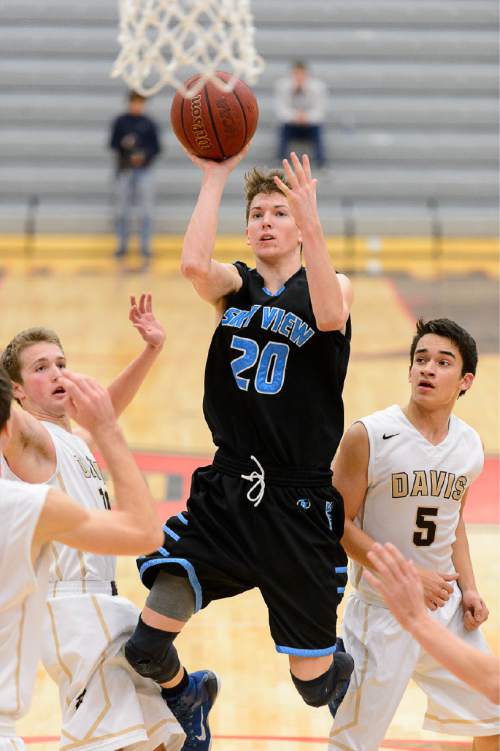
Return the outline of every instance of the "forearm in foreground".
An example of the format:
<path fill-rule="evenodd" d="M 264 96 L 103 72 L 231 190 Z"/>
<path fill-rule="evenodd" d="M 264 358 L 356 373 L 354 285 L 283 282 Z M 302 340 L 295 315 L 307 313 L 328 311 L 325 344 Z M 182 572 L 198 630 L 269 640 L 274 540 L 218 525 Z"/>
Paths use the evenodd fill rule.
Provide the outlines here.
<path fill-rule="evenodd" d="M 463 681 L 476 690 L 484 694 L 493 702 L 500 703 L 500 667 L 498 658 L 493 655 L 485 654 L 470 646 L 436 622 L 427 614 L 409 624 L 408 630 L 427 652 Z"/>

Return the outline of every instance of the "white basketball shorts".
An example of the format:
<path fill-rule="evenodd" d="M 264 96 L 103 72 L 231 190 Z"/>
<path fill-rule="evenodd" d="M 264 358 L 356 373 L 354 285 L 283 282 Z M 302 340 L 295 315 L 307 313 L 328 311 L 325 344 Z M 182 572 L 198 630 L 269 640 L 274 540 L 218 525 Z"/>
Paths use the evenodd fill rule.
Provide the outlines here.
<path fill-rule="evenodd" d="M 387 608 L 365 602 L 354 591 L 347 601 L 343 619 L 342 635 L 346 649 L 354 658 L 355 668 L 348 691 L 339 709 L 330 733 L 329 750 L 348 749 L 352 751 L 377 751 L 382 741 L 411 678 L 417 683 L 427 696 L 427 707 L 423 727 L 436 732 L 470 736 L 490 736 L 500 732 L 499 708 L 454 676 L 423 650 L 420 646 L 398 623 Z M 479 630 L 469 632 L 464 629 L 460 590 L 456 585 L 448 603 L 433 614 L 449 630 L 471 645 L 484 652 L 490 652 Z"/>
<path fill-rule="evenodd" d="M 184 733 L 162 698 L 159 687 L 153 682 L 143 678 L 132 670 L 123 656 L 123 646 L 135 628 L 139 614 L 137 608 L 124 598 L 107 594 L 60 595 L 47 601 L 48 617 L 45 624 L 42 657 L 46 669 L 58 685 L 62 712 L 61 751 L 110 751 L 127 748 L 137 751 L 152 751 L 163 742 L 168 751 L 180 751 L 184 742 Z"/>

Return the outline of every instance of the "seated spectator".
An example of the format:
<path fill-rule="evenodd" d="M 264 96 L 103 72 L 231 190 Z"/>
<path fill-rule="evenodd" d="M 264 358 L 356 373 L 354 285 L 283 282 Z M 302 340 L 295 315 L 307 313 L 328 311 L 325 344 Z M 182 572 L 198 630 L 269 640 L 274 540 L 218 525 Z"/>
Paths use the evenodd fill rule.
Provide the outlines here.
<path fill-rule="evenodd" d="M 325 118 L 325 106 L 328 93 L 325 84 L 321 81 L 310 76 L 307 66 L 303 61 L 295 61 L 292 66 L 290 75 L 277 81 L 275 87 L 275 100 L 276 112 L 279 122 L 279 137 L 278 156 L 280 160 L 286 158 L 290 150 L 290 142 L 294 140 L 307 141 L 311 143 L 313 151 L 312 155 L 319 167 L 325 166 L 326 162 L 323 143 L 323 126 Z"/>

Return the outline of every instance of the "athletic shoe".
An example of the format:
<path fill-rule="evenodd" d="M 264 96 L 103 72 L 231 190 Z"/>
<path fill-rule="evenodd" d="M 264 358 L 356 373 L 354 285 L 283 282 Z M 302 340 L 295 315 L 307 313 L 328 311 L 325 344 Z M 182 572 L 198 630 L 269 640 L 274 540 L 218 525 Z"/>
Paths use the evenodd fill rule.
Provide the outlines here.
<path fill-rule="evenodd" d="M 334 718 L 347 691 L 350 682 L 350 678 L 354 668 L 354 661 L 351 655 L 346 652 L 342 638 L 337 638 L 336 643 L 336 650 L 334 654 L 334 665 L 337 674 L 336 686 L 331 699 L 328 704 L 330 712 Z"/>
<path fill-rule="evenodd" d="M 208 715 L 216 699 L 219 689 L 219 680 L 214 672 L 207 670 L 190 673 L 188 687 L 179 695 L 168 699 L 163 695 L 164 699 L 186 734 L 186 740 L 181 751 L 209 751 L 211 744 L 211 735 L 208 723 Z"/>

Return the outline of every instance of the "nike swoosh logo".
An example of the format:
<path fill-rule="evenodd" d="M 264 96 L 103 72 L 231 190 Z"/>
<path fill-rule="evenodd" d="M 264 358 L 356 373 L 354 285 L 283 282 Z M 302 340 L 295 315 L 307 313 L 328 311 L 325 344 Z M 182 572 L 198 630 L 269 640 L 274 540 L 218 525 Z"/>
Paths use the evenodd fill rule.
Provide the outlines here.
<path fill-rule="evenodd" d="M 384 433 L 382 437 L 384 441 L 385 440 L 386 440 L 399 435 L 399 433 L 387 435 Z"/>
<path fill-rule="evenodd" d="M 202 731 L 200 735 L 196 735 L 195 737 L 198 741 L 202 742 L 206 741 L 206 732 L 204 722 L 204 710 L 202 705 L 201 710 L 201 717 L 200 721 L 201 729 Z"/>

